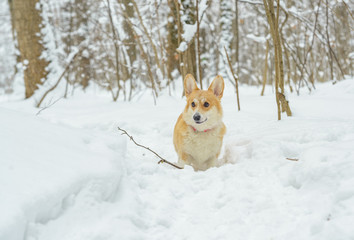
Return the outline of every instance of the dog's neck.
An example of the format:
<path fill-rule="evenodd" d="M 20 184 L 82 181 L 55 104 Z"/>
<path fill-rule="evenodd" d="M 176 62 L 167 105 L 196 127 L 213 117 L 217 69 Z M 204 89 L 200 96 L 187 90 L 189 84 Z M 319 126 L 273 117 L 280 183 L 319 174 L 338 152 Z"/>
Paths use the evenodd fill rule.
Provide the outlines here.
<path fill-rule="evenodd" d="M 190 125 L 190 126 L 193 130 L 195 133 L 204 132 L 208 132 L 212 130 L 214 129 L 206 129 L 202 131 L 198 131 L 197 129 Z"/>

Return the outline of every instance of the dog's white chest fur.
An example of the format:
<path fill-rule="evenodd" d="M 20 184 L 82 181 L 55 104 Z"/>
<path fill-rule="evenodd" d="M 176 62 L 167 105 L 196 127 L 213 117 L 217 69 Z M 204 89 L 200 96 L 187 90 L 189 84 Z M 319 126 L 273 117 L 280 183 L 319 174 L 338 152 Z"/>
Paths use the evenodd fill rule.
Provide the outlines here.
<path fill-rule="evenodd" d="M 217 159 L 218 154 L 219 154 L 222 142 L 219 136 L 220 135 L 221 127 L 216 127 L 216 128 L 209 130 L 206 132 L 200 132 L 194 131 L 192 127 L 187 131 L 184 142 L 183 146 L 185 151 L 189 156 L 187 162 L 196 168 L 201 169 L 206 169 L 212 166 L 215 166 Z"/>

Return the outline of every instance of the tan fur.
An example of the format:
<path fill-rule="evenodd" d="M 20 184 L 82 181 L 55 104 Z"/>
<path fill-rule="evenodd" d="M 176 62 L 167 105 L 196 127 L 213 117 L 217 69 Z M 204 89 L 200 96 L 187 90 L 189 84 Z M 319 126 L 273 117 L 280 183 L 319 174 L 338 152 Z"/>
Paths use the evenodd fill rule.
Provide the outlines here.
<path fill-rule="evenodd" d="M 196 170 L 205 170 L 216 165 L 218 156 L 219 156 L 224 135 L 226 131 L 226 127 L 222 121 L 222 117 L 223 113 L 220 101 L 223 95 L 224 85 L 223 78 L 219 75 L 215 77 L 208 90 L 200 90 L 197 86 L 194 77 L 189 73 L 184 80 L 184 86 L 187 102 L 185 109 L 178 119 L 174 129 L 174 146 L 179 158 L 179 164 L 183 166 L 186 164 L 190 165 Z M 197 113 L 201 116 L 200 120 L 202 123 L 197 123 L 192 117 Z M 205 102 L 209 103 L 208 107 L 203 106 Z M 194 101 L 195 107 L 191 106 Z"/>

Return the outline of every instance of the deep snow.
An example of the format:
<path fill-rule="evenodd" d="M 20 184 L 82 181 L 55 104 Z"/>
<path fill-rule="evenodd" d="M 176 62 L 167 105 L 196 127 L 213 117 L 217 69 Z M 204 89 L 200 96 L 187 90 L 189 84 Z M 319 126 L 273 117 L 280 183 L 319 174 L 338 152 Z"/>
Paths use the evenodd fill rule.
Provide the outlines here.
<path fill-rule="evenodd" d="M 189 167 L 179 170 L 166 165 L 158 165 L 156 156 L 136 146 L 117 131 L 117 125 L 128 131 L 138 142 L 148 146 L 172 162 L 178 161 L 172 145 L 173 127 L 178 116 L 183 109 L 185 101 L 180 98 L 180 89 L 171 97 L 166 94 L 159 98 L 155 107 L 151 97 L 146 94 L 136 98 L 133 102 L 111 102 L 110 97 L 96 90 L 86 94 L 78 93 L 68 99 L 62 99 L 36 116 L 38 109 L 33 108 L 31 101 L 7 101 L 3 96 L 0 106 L 0 188 L 0 239 L 58 240 L 139 239 L 262 239 L 354 239 L 354 107 L 354 80 L 345 80 L 333 86 L 329 83 L 318 85 L 314 94 L 288 95 L 294 116 L 277 122 L 274 96 L 269 86 L 265 97 L 259 97 L 260 89 L 244 86 L 240 87 L 241 112 L 238 112 L 232 88 L 227 89 L 222 101 L 224 109 L 224 121 L 227 127 L 220 167 L 201 172 L 195 172 Z M 286 160 L 297 157 L 298 161 Z"/>

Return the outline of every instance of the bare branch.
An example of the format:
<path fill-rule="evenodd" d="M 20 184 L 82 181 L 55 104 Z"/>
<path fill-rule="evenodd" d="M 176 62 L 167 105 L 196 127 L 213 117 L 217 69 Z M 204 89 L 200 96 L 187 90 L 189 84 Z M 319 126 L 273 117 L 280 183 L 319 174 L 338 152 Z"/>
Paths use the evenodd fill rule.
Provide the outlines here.
<path fill-rule="evenodd" d="M 136 142 L 132 136 L 128 134 L 128 132 L 126 130 L 122 129 L 119 127 L 118 126 L 118 130 L 124 133 L 121 134 L 123 135 L 127 135 L 134 144 L 147 150 L 151 152 L 157 156 L 160 160 L 158 163 L 158 164 L 162 163 L 166 163 L 174 167 L 179 169 L 183 169 L 183 168 L 178 166 L 175 164 L 170 162 L 163 158 L 158 154 L 154 151 L 150 149 L 150 148 L 140 144 Z"/>
<path fill-rule="evenodd" d="M 156 106 L 156 99 L 158 96 L 157 88 L 155 82 L 152 72 L 151 66 L 149 61 L 148 54 L 145 52 L 144 47 L 141 41 L 139 36 L 134 28 L 134 26 L 132 22 L 126 12 L 123 11 L 123 9 L 121 9 L 124 14 L 124 16 L 126 19 L 134 35 L 139 48 L 141 52 L 141 56 L 145 62 L 147 67 L 148 73 L 149 79 L 150 77 L 152 91 L 154 99 L 154 103 Z"/>
<path fill-rule="evenodd" d="M 107 0 L 107 9 L 112 32 L 113 41 L 115 52 L 115 56 L 114 54 L 115 60 L 115 75 L 118 88 L 118 91 L 115 98 L 113 93 L 113 89 L 111 87 L 111 83 L 109 80 L 109 85 L 111 89 L 110 89 L 113 95 L 113 100 L 115 101 L 118 99 L 119 95 L 119 93 L 122 87 L 120 83 L 120 71 L 119 67 L 120 63 L 119 54 L 119 48 L 118 41 L 120 41 L 118 34 L 114 25 L 112 14 L 112 12 L 110 4 L 110 0 Z"/>
<path fill-rule="evenodd" d="M 66 72 L 67 72 L 71 65 L 73 63 L 77 56 L 81 54 L 82 50 L 82 48 L 81 47 L 77 53 L 75 53 L 75 54 L 68 63 L 66 67 L 60 76 L 55 85 L 45 92 L 44 94 L 36 106 L 37 107 L 39 108 L 41 104 L 47 95 L 57 87 L 61 80 L 64 76 Z"/>
<path fill-rule="evenodd" d="M 153 49 L 153 50 L 156 60 L 157 67 L 163 72 L 163 70 L 161 66 L 159 58 L 157 49 L 155 44 L 151 37 L 151 36 L 148 31 L 144 24 L 144 21 L 139 10 L 139 8 L 135 1 L 133 0 L 132 1 L 132 3 L 134 7 L 136 12 L 141 26 Z"/>
<path fill-rule="evenodd" d="M 314 43 L 316 28 L 318 20 L 319 11 L 320 7 L 320 4 L 322 0 L 320 0 L 318 3 L 317 10 L 315 14 L 315 19 L 313 31 L 311 43 L 305 55 L 303 64 L 300 73 L 301 71 L 301 74 L 299 82 L 298 81 L 299 89 L 300 89 L 301 82 L 303 81 L 304 71 L 305 68 L 307 63 L 308 57 L 308 56 L 312 50 Z"/>
<path fill-rule="evenodd" d="M 64 97 L 61 97 L 57 99 L 53 102 L 46 106 L 41 108 L 36 114 L 36 116 L 37 116 L 44 110 L 51 107 L 52 106 Z"/>
<path fill-rule="evenodd" d="M 238 2 L 250 4 L 255 5 L 262 5 L 264 4 L 260 1 L 256 1 L 244 0 L 238 0 Z"/>
<path fill-rule="evenodd" d="M 342 2 L 346 8 L 348 12 L 352 19 L 353 21 L 354 19 L 354 17 L 350 8 L 349 7 L 345 2 L 345 1 L 342 0 Z M 353 29 L 351 26 L 350 27 Z"/>

